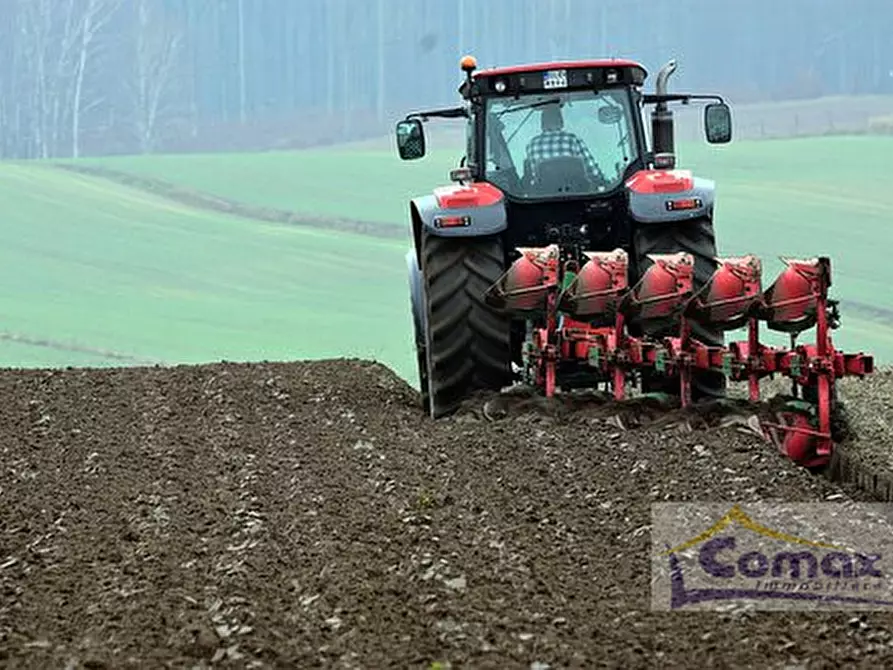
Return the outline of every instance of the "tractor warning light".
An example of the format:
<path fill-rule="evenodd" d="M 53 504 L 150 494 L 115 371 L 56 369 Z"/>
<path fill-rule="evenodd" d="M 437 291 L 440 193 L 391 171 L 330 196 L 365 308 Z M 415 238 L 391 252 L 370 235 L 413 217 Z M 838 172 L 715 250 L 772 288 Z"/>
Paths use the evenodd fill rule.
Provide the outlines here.
<path fill-rule="evenodd" d="M 477 68 L 477 63 L 476 58 L 470 55 L 467 55 L 461 58 L 460 65 L 461 69 L 466 72 L 471 72 Z"/>
<path fill-rule="evenodd" d="M 434 220 L 434 224 L 436 228 L 465 227 L 470 226 L 471 222 L 471 216 L 448 216 L 446 217 L 436 217 Z"/>
<path fill-rule="evenodd" d="M 684 199 L 679 199 L 666 201 L 666 210 L 671 211 L 699 209 L 702 205 L 702 201 L 697 198 L 688 198 Z"/>

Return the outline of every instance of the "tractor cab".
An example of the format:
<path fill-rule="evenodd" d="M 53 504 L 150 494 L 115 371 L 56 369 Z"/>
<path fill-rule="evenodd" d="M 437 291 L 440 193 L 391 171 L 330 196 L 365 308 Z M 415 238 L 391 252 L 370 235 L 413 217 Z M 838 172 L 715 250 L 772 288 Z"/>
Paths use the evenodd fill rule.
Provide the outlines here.
<path fill-rule="evenodd" d="M 475 177 L 492 183 L 512 199 L 525 201 L 558 198 L 581 198 L 609 193 L 620 187 L 630 169 L 643 167 L 646 150 L 634 86 L 644 80 L 644 70 L 624 62 L 614 69 L 603 68 L 599 62 L 559 64 L 496 69 L 479 73 L 464 90 L 478 112 L 471 120 L 480 138 Z"/>
<path fill-rule="evenodd" d="M 483 125 L 484 143 L 479 159 L 482 163 L 479 176 L 501 189 L 510 197 L 521 200 L 593 195 L 614 191 L 624 180 L 624 176 L 633 165 L 643 166 L 644 146 L 629 89 L 615 88 L 604 90 L 548 91 L 530 92 L 514 97 L 491 97 L 484 102 L 482 118 L 477 124 Z"/>
<path fill-rule="evenodd" d="M 510 201 L 527 202 L 598 198 L 617 193 L 636 172 L 651 167 L 666 169 L 675 166 L 671 112 L 666 108 L 669 101 L 688 101 L 699 96 L 666 95 L 666 79 L 676 67 L 672 62 L 659 73 L 656 96 L 641 92 L 647 73 L 637 62 L 615 59 L 535 64 L 477 71 L 474 58 L 467 56 L 460 63 L 467 76 L 459 91 L 468 104 L 462 107 L 412 114 L 397 124 L 398 151 L 404 160 L 420 159 L 425 153 L 423 122 L 434 117 L 467 118 L 469 127 L 465 165 L 451 174 L 456 181 L 485 181 L 500 189 Z M 731 139 L 731 120 L 727 105 L 717 96 L 704 96 L 716 101 L 705 108 L 705 127 L 708 143 L 725 143 Z M 648 148 L 642 114 L 643 104 L 656 104 L 652 119 L 653 147 Z"/>

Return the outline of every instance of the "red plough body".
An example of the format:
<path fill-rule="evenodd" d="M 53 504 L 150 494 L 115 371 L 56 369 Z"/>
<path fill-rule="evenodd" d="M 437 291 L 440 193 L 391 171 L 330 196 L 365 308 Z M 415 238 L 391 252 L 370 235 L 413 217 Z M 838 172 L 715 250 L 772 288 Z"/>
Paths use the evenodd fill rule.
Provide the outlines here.
<path fill-rule="evenodd" d="M 761 262 L 755 257 L 721 258 L 712 277 L 699 291 L 694 290 L 694 258 L 684 253 L 651 256 L 652 263 L 635 286 L 628 286 L 628 257 L 623 250 L 584 253 L 585 261 L 563 260 L 558 244 L 542 248 L 519 249 L 522 255 L 488 293 L 488 302 L 536 323 L 530 331 L 525 351 L 530 379 L 550 397 L 557 391 L 559 367 L 572 361 L 582 365 L 610 384 L 617 401 L 626 397 L 628 379 L 645 368 L 679 378 L 681 403 L 684 407 L 692 404 L 691 380 L 693 370 L 721 370 L 730 381 L 747 381 L 751 401 L 760 401 L 760 379 L 781 373 L 814 397 L 815 420 L 796 412 L 782 414 L 777 424 L 764 424 L 771 439 L 794 461 L 810 468 L 828 463 L 833 449 L 831 430 L 834 381 L 843 376 L 863 376 L 874 371 L 871 355 L 842 353 L 834 348 L 830 332 L 837 324 L 836 304 L 827 298 L 831 282 L 830 261 L 825 257 L 807 260 L 783 259 L 787 267 L 769 288 L 763 291 Z M 631 336 L 626 323 L 641 319 L 674 319 L 679 323 L 678 336 L 659 339 Z M 746 328 L 747 339 L 719 347 L 702 344 L 691 333 L 691 323 L 700 323 L 726 331 Z M 791 348 L 768 347 L 759 342 L 760 322 L 775 331 L 791 334 Z M 815 327 L 815 343 L 796 344 L 798 334 Z"/>

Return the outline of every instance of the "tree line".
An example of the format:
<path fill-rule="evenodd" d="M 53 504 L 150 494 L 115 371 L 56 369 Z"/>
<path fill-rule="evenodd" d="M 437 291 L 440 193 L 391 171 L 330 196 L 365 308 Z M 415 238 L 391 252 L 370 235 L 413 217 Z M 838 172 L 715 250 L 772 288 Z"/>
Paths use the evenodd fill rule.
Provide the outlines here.
<path fill-rule="evenodd" d="M 737 102 L 829 95 L 893 93 L 893 58 L 886 51 L 886 37 L 893 32 L 893 3 L 885 0 L 605 0 L 0 0 L 0 158 L 41 158 L 139 152 L 288 147 L 360 137 L 389 128 L 398 116 L 419 107 L 454 103 L 461 78 L 457 61 L 464 52 L 474 53 L 481 66 L 543 60 L 615 56 L 639 59 L 652 73 L 672 56 L 680 61 L 675 87 L 720 92 Z"/>

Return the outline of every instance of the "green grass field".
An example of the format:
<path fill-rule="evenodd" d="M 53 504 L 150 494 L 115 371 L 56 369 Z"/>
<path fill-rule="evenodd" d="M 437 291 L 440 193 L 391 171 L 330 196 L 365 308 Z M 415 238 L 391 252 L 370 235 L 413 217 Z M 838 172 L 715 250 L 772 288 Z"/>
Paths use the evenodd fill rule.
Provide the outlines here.
<path fill-rule="evenodd" d="M 4 331 L 170 362 L 312 358 L 344 355 L 378 358 L 405 376 L 414 377 L 403 244 L 335 233 L 312 232 L 188 208 L 155 196 L 108 182 L 33 164 L 0 166 L 0 200 L 7 202 L 0 252 L 0 272 L 7 289 L 0 298 Z M 873 351 L 883 361 L 893 360 L 893 328 L 875 323 L 856 308 L 860 303 L 893 310 L 893 294 L 887 289 L 893 274 L 885 254 L 893 212 L 893 192 L 886 187 L 884 163 L 893 146 L 893 138 L 834 137 L 735 143 L 726 147 L 681 145 L 680 163 L 718 181 L 717 229 L 722 254 L 756 253 L 764 259 L 767 283 L 782 266 L 777 256 L 830 255 L 835 269 L 834 295 L 843 301 L 844 324 L 836 339 L 841 346 Z M 408 198 L 445 182 L 460 153 L 435 146 L 430 156 L 416 163 L 400 163 L 395 151 L 373 148 L 234 155 L 123 157 L 79 161 L 159 179 L 246 204 L 405 226 Z M 98 364 L 100 356 L 0 341 L 0 365 Z"/>
<path fill-rule="evenodd" d="M 406 310 L 404 250 L 400 244 L 274 225 L 189 209 L 131 189 L 41 166 L 3 165 L 0 169 L 0 201 L 6 203 L 4 224 L 0 229 L 1 331 L 25 337 L 121 353 L 147 360 L 182 362 L 348 356 L 379 358 L 400 368 L 411 342 L 409 316 Z M 0 340 L 0 364 L 7 366 L 114 364 L 100 356 Z"/>
<path fill-rule="evenodd" d="M 401 226 L 405 225 L 409 199 L 419 193 L 424 193 L 440 181 L 448 181 L 447 174 L 458 156 L 435 155 L 421 163 L 403 163 L 391 152 L 377 150 L 346 151 L 330 150 L 244 154 L 125 157 L 79 161 L 83 164 L 101 166 L 164 180 L 202 192 L 250 205 L 275 208 L 316 215 L 353 218 Z"/>

